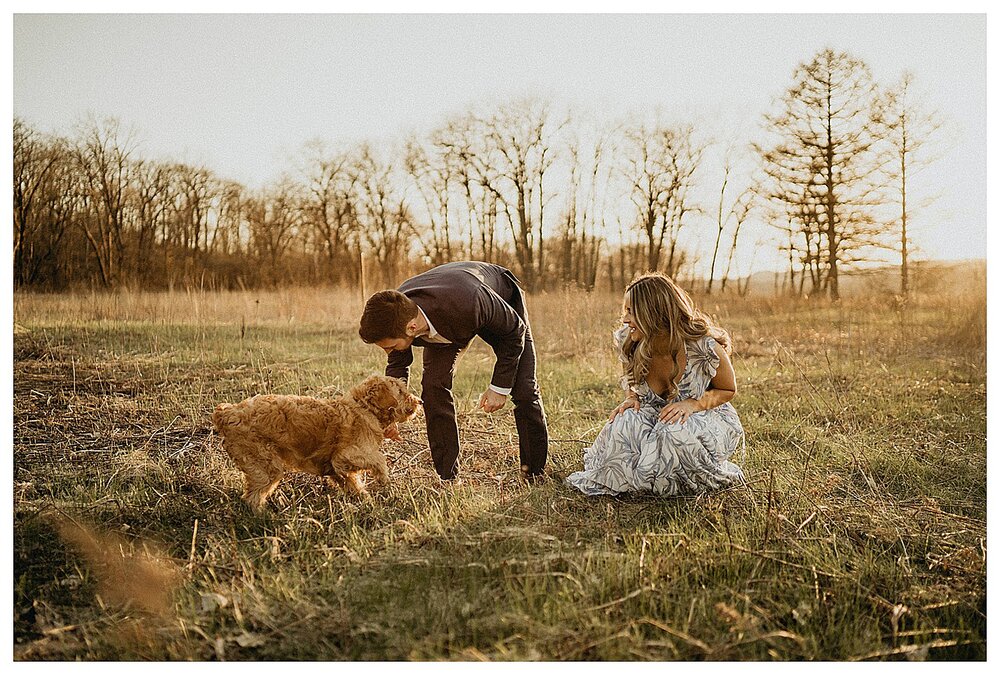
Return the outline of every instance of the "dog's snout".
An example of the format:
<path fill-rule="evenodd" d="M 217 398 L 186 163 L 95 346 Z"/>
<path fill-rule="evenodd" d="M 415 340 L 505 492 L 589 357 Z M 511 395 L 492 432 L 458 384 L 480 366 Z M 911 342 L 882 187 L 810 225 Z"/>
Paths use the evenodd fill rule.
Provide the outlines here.
<path fill-rule="evenodd" d="M 422 408 L 422 401 L 417 397 L 407 393 L 406 402 L 401 407 L 401 411 L 407 419 L 413 416 L 418 410 Z"/>

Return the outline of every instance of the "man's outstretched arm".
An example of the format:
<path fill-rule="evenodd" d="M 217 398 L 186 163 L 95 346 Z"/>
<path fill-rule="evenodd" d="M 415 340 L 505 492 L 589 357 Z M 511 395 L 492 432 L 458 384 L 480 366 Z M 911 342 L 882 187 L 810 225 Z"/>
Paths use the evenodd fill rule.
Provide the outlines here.
<path fill-rule="evenodd" d="M 409 367 L 413 361 L 412 347 L 408 347 L 405 351 L 393 351 L 389 353 L 387 364 L 385 371 L 385 375 L 408 381 Z"/>
<path fill-rule="evenodd" d="M 497 358 L 491 380 L 491 387 L 496 391 L 510 391 L 514 383 L 520 358 L 523 351 L 526 328 L 525 324 L 513 308 L 488 287 L 484 287 L 479 293 L 478 308 L 480 323 L 479 335 L 491 346 Z"/>

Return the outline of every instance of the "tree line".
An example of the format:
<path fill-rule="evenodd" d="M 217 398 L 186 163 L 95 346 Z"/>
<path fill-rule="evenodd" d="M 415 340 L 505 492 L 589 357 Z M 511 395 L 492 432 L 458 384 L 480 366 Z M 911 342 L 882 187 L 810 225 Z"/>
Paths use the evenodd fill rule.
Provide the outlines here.
<path fill-rule="evenodd" d="M 794 70 L 792 82 L 774 109 L 763 116 L 760 138 L 724 152 L 722 171 L 709 172 L 705 157 L 714 144 L 692 125 L 636 119 L 596 128 L 538 98 L 512 101 L 489 111 L 460 114 L 388 151 L 366 143 L 335 149 L 315 140 L 302 148 L 295 167 L 266 187 L 252 190 L 203 166 L 142 158 L 136 133 L 117 120 L 87 117 L 68 136 L 44 134 L 16 117 L 13 126 L 14 286 L 37 289 L 205 286 L 219 289 L 290 284 L 338 284 L 372 288 L 394 285 L 413 272 L 454 259 L 473 258 L 505 264 L 533 291 L 563 287 L 620 289 L 637 270 L 661 270 L 673 276 L 693 276 L 695 260 L 682 235 L 694 227 L 711 227 L 712 248 L 707 277 L 697 280 L 703 291 L 746 292 L 745 276 L 733 269 L 744 226 L 753 219 L 771 225 L 788 263 L 786 291 L 839 298 L 838 277 L 846 269 L 892 250 L 900 258 L 903 294 L 908 291 L 909 233 L 915 210 L 907 183 L 929 160 L 925 145 L 942 123 L 915 100 L 910 74 L 888 88 L 875 82 L 867 65 L 847 53 L 824 49 Z M 753 171 L 737 171 L 740 154 L 751 159 Z"/>

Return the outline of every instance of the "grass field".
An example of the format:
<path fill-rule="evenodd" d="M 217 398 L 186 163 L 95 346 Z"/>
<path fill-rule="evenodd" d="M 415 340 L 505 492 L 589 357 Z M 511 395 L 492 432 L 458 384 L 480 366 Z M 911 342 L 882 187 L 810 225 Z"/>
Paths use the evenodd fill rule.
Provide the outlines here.
<path fill-rule="evenodd" d="M 582 452 L 619 400 L 616 361 L 609 346 L 621 299 L 611 295 L 558 294 L 528 298 L 551 437 L 551 480 L 529 487 L 517 481 L 516 439 L 509 407 L 491 416 L 474 409 L 493 367 L 489 350 L 479 341 L 463 356 L 456 379 L 464 484 L 441 488 L 432 469 L 420 418 L 404 427 L 405 444 L 385 444 L 393 485 L 367 500 L 349 499 L 306 474 L 287 476 L 263 516 L 255 516 L 238 500 L 243 481 L 210 429 L 214 404 L 264 392 L 334 395 L 384 366 L 384 355 L 355 335 L 362 298 L 344 291 L 292 290 L 263 294 L 14 295 L 14 656 L 16 660 L 982 660 L 986 658 L 986 457 L 985 288 L 980 295 L 919 298 L 906 308 L 886 298 L 849 299 L 842 304 L 703 298 L 700 303 L 734 334 L 739 393 L 735 401 L 748 435 L 745 487 L 694 499 L 586 498 L 559 480 L 581 466 Z"/>

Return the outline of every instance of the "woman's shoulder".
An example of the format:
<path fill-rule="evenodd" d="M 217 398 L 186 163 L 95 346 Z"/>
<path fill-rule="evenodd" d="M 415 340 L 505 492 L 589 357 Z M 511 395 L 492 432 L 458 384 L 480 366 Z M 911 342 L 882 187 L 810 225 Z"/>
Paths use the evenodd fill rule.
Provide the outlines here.
<path fill-rule="evenodd" d="M 718 341 L 711 334 L 707 334 L 692 340 L 685 341 L 685 348 L 688 353 L 697 353 L 714 352 Z"/>
<path fill-rule="evenodd" d="M 710 333 L 693 340 L 685 342 L 685 348 L 688 359 L 700 362 L 706 362 L 712 366 L 717 367 L 720 360 L 717 350 L 725 347 L 715 338 Z"/>

